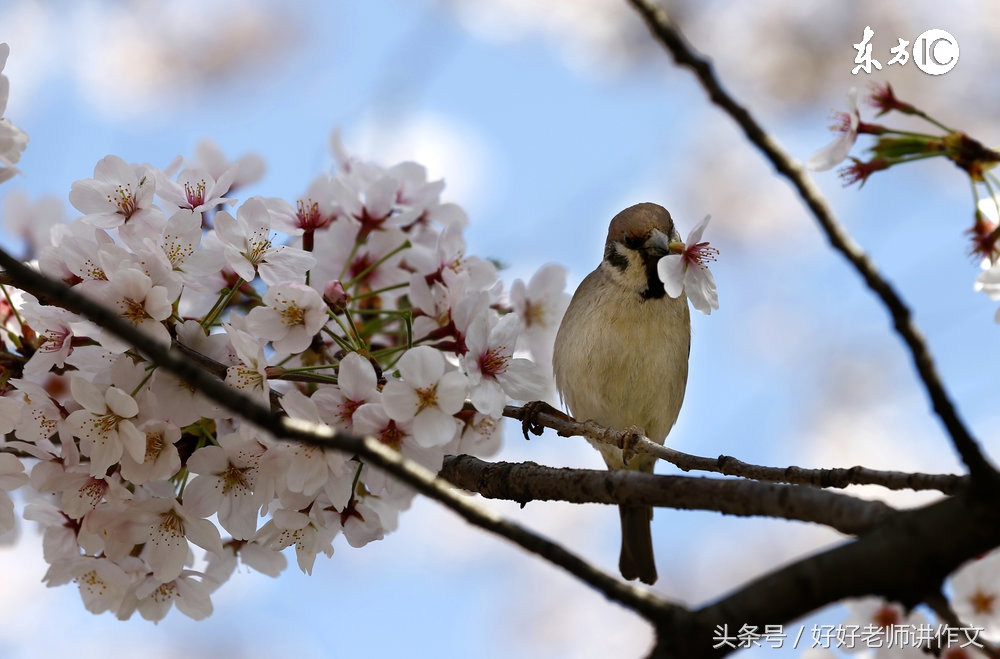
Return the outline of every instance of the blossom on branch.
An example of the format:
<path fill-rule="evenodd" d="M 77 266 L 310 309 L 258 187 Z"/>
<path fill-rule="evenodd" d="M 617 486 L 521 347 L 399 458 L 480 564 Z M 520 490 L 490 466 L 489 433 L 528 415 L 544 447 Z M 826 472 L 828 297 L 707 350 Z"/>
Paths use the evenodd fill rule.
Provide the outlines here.
<path fill-rule="evenodd" d="M 92 300 L 99 300 L 153 340 L 183 353 L 205 370 L 280 414 L 307 424 L 365 435 L 436 472 L 457 449 L 484 455 L 496 449 L 503 406 L 510 399 L 538 399 L 551 385 L 542 368 L 515 354 L 520 329 L 530 336 L 532 354 L 546 354 L 564 302 L 564 271 L 552 266 L 516 289 L 510 309 L 492 262 L 466 253 L 464 211 L 440 200 L 443 181 L 428 181 L 424 167 L 408 162 L 387 168 L 353 158 L 339 174 L 319 176 L 296 203 L 256 196 L 237 204 L 231 189 L 255 176 L 254 161 L 233 164 L 205 145 L 187 169 L 132 165 L 111 154 L 96 164 L 93 177 L 73 184 L 69 200 L 83 215 L 68 225 L 53 227 L 49 244 L 39 246 L 39 266 Z M 10 288 L 10 374 L 0 385 L 0 426 L 8 435 L 6 446 L 35 460 L 29 479 L 19 459 L 0 452 L 0 532 L 13 526 L 13 506 L 6 491 L 28 486 L 46 496 L 24 512 L 43 526 L 48 585 L 76 583 L 87 610 L 159 620 L 173 607 L 199 620 L 212 612 L 211 595 L 241 562 L 274 577 L 288 564 L 281 552 L 294 546 L 299 568 L 310 573 L 318 554 L 332 555 L 336 536 L 359 548 L 392 532 L 416 491 L 360 457 L 309 445 L 278 441 L 154 364 L 113 334 L 46 299 L 46 304 Z"/>

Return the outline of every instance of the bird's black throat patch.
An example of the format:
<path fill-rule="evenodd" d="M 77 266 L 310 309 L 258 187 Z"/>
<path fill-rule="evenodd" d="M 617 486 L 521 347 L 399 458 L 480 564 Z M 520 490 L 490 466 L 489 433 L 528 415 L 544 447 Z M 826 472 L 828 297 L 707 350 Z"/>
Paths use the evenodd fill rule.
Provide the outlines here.
<path fill-rule="evenodd" d="M 657 263 L 659 259 L 648 254 L 644 254 L 644 258 L 647 280 L 647 284 L 646 289 L 640 294 L 644 300 L 653 299 L 660 299 L 664 297 L 666 293 L 663 283 L 660 279 L 657 270 Z"/>

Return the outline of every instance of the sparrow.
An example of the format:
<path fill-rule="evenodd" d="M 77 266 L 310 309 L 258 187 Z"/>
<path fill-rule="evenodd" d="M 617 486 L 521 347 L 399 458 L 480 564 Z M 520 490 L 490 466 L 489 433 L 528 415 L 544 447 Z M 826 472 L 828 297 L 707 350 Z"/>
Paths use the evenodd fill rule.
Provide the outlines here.
<path fill-rule="evenodd" d="M 674 299 L 667 294 L 657 272 L 657 262 L 670 252 L 670 244 L 681 242 L 668 210 L 654 203 L 641 203 L 622 210 L 610 223 L 602 263 L 580 283 L 563 317 L 554 344 L 553 367 L 557 391 L 571 415 L 579 421 L 590 420 L 614 429 L 640 428 L 648 438 L 662 445 L 677 419 L 685 395 L 690 347 L 690 318 L 687 297 L 682 293 Z M 622 505 L 620 511 L 622 538 L 619 566 L 623 578 L 653 584 L 657 579 L 650 529 L 652 506 Z M 621 448 L 591 442 L 601 453 L 609 469 L 626 469 L 652 473 L 656 458 L 643 454 L 634 455 L 626 464 Z"/>

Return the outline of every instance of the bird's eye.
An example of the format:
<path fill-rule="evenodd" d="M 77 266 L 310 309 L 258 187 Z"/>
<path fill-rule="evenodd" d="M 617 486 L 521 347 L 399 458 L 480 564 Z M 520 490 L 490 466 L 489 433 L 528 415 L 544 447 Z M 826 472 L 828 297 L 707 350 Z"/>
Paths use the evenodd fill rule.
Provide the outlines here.
<path fill-rule="evenodd" d="M 635 235 L 626 235 L 624 239 L 624 243 L 626 247 L 633 250 L 637 250 L 641 249 L 644 245 L 645 241 L 642 237 Z"/>

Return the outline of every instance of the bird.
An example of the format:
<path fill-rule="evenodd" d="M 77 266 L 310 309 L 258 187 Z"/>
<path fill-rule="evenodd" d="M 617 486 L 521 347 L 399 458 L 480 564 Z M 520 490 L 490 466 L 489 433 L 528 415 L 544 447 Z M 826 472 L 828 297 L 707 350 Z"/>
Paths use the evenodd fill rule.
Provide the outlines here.
<path fill-rule="evenodd" d="M 580 283 L 561 321 L 554 343 L 553 368 L 557 391 L 570 414 L 579 421 L 590 420 L 616 430 L 640 428 L 648 438 L 662 445 L 679 415 L 685 394 L 690 350 L 690 313 L 685 294 L 670 298 L 657 273 L 657 262 L 681 241 L 669 212 L 661 205 L 646 202 L 624 209 L 611 220 L 601 264 Z M 619 569 L 624 578 L 652 585 L 657 579 L 651 536 L 652 506 L 620 505 L 622 534 Z M 622 449 L 588 439 L 600 451 L 608 468 L 652 473 L 656 458 L 646 454 L 635 454 L 626 462 Z"/>

